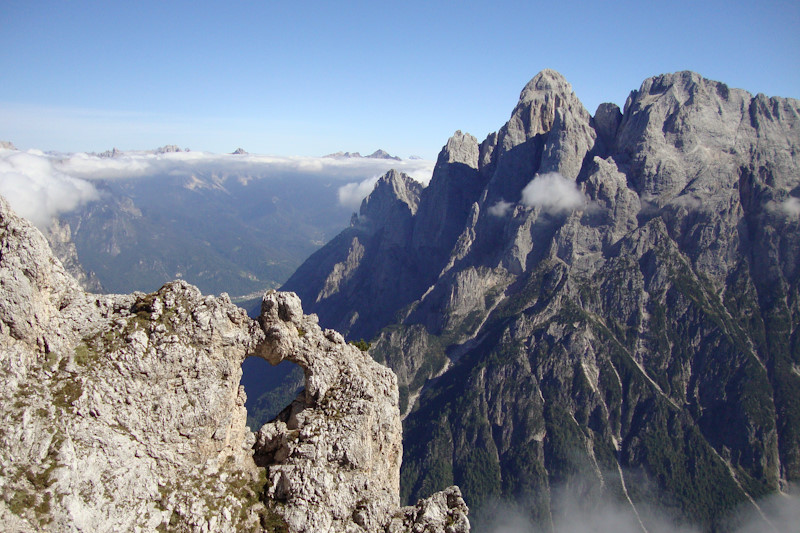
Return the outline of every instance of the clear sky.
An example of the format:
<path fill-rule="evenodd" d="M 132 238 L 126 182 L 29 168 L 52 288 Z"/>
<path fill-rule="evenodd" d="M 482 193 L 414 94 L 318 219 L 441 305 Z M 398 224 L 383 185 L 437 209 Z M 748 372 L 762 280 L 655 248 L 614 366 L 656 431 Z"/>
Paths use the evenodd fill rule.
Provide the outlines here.
<path fill-rule="evenodd" d="M 395 155 L 433 158 L 456 128 L 482 139 L 506 122 L 525 83 L 544 67 L 563 73 L 591 114 L 605 100 L 623 105 L 628 93 L 652 75 L 688 69 L 736 87 L 773 96 L 800 97 L 800 1 L 680 1 L 676 2 L 492 1 L 319 2 L 315 1 L 185 2 L 180 1 L 90 2 L 0 0 L 0 139 L 14 142 L 18 148 L 66 151 L 101 151 L 112 148 L 145 149 L 167 144 L 215 152 L 229 152 L 240 146 L 254 154 L 321 155 L 340 150 L 368 153 L 380 147 Z"/>

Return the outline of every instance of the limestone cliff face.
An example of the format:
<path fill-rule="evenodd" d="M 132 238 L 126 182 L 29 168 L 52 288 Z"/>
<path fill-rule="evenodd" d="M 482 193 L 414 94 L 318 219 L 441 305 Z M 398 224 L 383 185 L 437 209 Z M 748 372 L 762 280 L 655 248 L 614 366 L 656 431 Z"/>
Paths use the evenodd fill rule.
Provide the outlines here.
<path fill-rule="evenodd" d="M 757 510 L 760 495 L 785 490 L 800 479 L 800 395 L 800 286 L 800 104 L 797 100 L 756 96 L 687 71 L 654 77 L 632 92 L 623 109 L 604 103 L 591 117 L 560 74 L 544 70 L 524 88 L 507 124 L 478 145 L 459 131 L 444 148 L 430 186 L 422 191 L 405 253 L 391 259 L 424 280 L 413 294 L 395 298 L 394 318 L 382 324 L 353 320 L 349 331 L 376 338 L 372 354 L 395 369 L 400 379 L 400 401 L 405 417 L 405 457 L 401 475 L 404 498 L 456 482 L 473 508 L 496 496 L 513 499 L 536 520 L 549 524 L 555 511 L 552 494 L 566 485 L 590 495 L 617 497 L 641 523 L 639 509 L 656 501 L 708 529 L 723 528 L 726 513 L 740 502 Z M 364 270 L 341 287 L 340 299 L 347 301 L 347 291 L 374 283 L 381 273 Z M 320 287 L 300 275 L 292 281 L 312 296 Z M 437 220 L 422 207 L 436 205 L 449 221 Z M 364 254 L 361 264 L 390 260 Z M 322 322 L 343 310 L 326 307 Z M 323 254 L 334 254 L 335 240 Z M 374 316 L 368 306 L 359 316 Z"/>
<path fill-rule="evenodd" d="M 326 325 L 351 336 L 370 336 L 377 328 L 391 320 L 396 310 L 408 304 L 423 290 L 427 281 L 414 261 L 404 261 L 407 243 L 413 236 L 413 220 L 419 208 L 421 185 L 406 175 L 395 171 L 390 171 L 378 181 L 371 195 L 362 202 L 358 216 L 354 217 L 350 227 L 335 238 L 335 244 L 324 247 L 313 255 L 314 259 L 303 264 L 285 285 L 285 290 L 295 291 L 308 306 L 313 301 L 316 311 Z"/>
<path fill-rule="evenodd" d="M 39 231 L 12 213 L 0 197 L 0 519 L 6 531 L 116 531 L 406 531 L 418 527 L 467 532 L 466 508 L 456 487 L 410 508 L 399 508 L 399 473 L 402 449 L 395 374 L 346 343 L 336 331 L 319 329 L 314 316 L 305 316 L 295 294 L 266 293 L 261 318 L 255 322 L 226 297 L 208 297 L 184 282 L 169 283 L 153 294 L 87 295 L 53 256 Z M 244 390 L 239 384 L 243 359 L 254 354 L 274 363 L 287 358 L 305 369 L 306 389 L 281 417 L 254 434 L 245 425 Z M 419 513 L 420 506 L 435 510 L 431 513 Z"/>

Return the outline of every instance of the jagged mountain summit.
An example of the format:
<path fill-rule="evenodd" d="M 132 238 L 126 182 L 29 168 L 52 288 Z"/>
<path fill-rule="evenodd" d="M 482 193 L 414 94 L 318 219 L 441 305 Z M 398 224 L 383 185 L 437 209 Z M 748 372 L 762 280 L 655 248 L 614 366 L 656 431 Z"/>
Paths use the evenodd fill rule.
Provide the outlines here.
<path fill-rule="evenodd" d="M 730 513 L 739 508 L 751 510 L 764 528 L 774 526 L 759 502 L 766 494 L 790 494 L 800 479 L 800 167 L 800 101 L 747 93 L 688 71 L 652 77 L 629 95 L 624 108 L 604 103 L 590 116 L 561 74 L 547 69 L 527 83 L 506 125 L 482 141 L 458 131 L 441 150 L 430 185 L 422 190 L 394 173 L 381 178 L 350 227 L 302 265 L 283 288 L 296 291 L 324 326 L 337 328 L 351 338 L 373 338 L 372 356 L 387 363 L 398 375 L 405 428 L 405 457 L 401 476 L 403 499 L 411 500 L 424 492 L 456 482 L 473 510 L 500 498 L 510 500 L 536 523 L 558 525 L 559 494 L 577 492 L 586 511 L 608 497 L 619 503 L 636 528 L 653 529 L 653 517 L 645 511 L 657 503 L 679 519 L 709 530 L 731 530 Z"/>
<path fill-rule="evenodd" d="M 399 507 L 399 473 L 402 449 L 396 375 L 344 340 L 338 332 L 320 329 L 315 316 L 305 315 L 296 294 L 267 291 L 258 320 L 252 320 L 225 295 L 211 298 L 184 281 L 171 282 L 152 294 L 96 295 L 85 293 L 52 254 L 42 234 L 27 221 L 16 216 L 0 196 L 0 424 L 0 522 L 4 531 L 193 531 L 341 532 L 468 531 L 467 509 L 456 486 L 407 507 Z M 306 387 L 278 417 L 254 434 L 247 428 L 241 364 L 247 356 L 262 357 L 275 364 L 286 359 L 302 367 Z"/>

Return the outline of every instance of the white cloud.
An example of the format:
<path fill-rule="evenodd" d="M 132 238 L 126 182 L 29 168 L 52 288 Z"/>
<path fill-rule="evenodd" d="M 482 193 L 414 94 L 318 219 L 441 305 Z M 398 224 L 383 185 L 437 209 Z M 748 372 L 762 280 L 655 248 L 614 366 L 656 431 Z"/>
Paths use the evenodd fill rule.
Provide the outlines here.
<path fill-rule="evenodd" d="M 792 197 L 782 202 L 779 206 L 782 211 L 787 214 L 794 217 L 800 217 L 800 198 L 796 198 Z"/>
<path fill-rule="evenodd" d="M 373 177 L 364 180 L 359 183 L 349 183 L 343 186 L 338 189 L 338 198 L 340 205 L 351 209 L 355 211 L 359 209 L 361 203 L 366 196 L 370 194 L 380 177 Z"/>
<path fill-rule="evenodd" d="M 513 206 L 512 202 L 507 202 L 503 200 L 499 200 L 499 201 L 490 207 L 489 206 L 488 213 L 491 215 L 498 217 L 505 217 L 509 213 Z"/>
<path fill-rule="evenodd" d="M 91 183 L 68 175 L 56 169 L 51 159 L 43 154 L 34 152 L 2 151 L 0 155 L 0 193 L 7 199 L 14 210 L 20 215 L 30 220 L 41 229 L 45 229 L 50 223 L 53 217 L 72 210 L 88 202 L 99 198 L 99 193 Z"/>
<path fill-rule="evenodd" d="M 557 173 L 548 173 L 543 175 L 536 175 L 523 190 L 521 203 L 529 207 L 540 207 L 544 210 L 555 213 L 574 210 L 584 206 L 587 200 L 583 194 L 577 189 L 576 184 Z"/>
<path fill-rule="evenodd" d="M 221 178 L 235 177 L 240 180 L 263 179 L 296 175 L 317 177 L 322 180 L 346 183 L 331 201 L 357 209 L 359 203 L 372 189 L 379 176 L 394 168 L 425 184 L 429 182 L 435 162 L 424 160 L 340 159 L 305 157 L 287 157 L 249 154 L 239 155 L 190 152 L 157 153 L 142 151 L 124 152 L 114 157 L 102 157 L 87 153 L 61 154 L 30 150 L 26 152 L 2 150 L 0 154 L 0 191 L 9 201 L 15 210 L 41 227 L 48 225 L 52 216 L 70 211 L 99 196 L 91 181 L 172 176 L 213 176 Z"/>

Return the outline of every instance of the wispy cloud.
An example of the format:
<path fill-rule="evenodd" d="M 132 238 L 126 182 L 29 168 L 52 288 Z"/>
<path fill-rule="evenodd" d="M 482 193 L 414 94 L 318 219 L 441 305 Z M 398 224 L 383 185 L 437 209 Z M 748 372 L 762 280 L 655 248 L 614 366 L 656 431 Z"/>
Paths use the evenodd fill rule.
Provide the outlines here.
<path fill-rule="evenodd" d="M 500 217 L 505 217 L 512 209 L 514 204 L 503 200 L 500 200 L 497 202 L 488 209 L 489 214 L 493 216 Z"/>
<path fill-rule="evenodd" d="M 578 190 L 574 182 L 565 178 L 556 172 L 535 176 L 523 190 L 521 203 L 529 207 L 540 207 L 546 211 L 555 213 L 575 210 L 583 206 L 587 201 L 583 193 Z"/>

